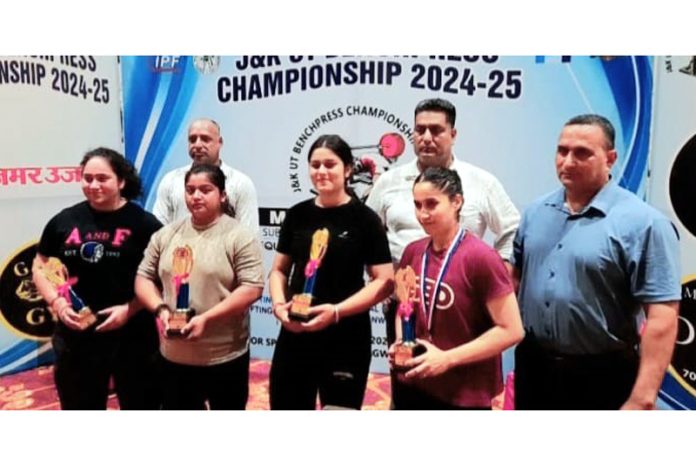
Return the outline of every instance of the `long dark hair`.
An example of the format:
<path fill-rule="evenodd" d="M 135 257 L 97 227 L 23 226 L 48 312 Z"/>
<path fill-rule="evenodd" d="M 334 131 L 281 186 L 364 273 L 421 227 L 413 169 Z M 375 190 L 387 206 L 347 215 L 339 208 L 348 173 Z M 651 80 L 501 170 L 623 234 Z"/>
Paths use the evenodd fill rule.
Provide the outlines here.
<path fill-rule="evenodd" d="M 354 160 L 351 149 L 347 142 L 339 136 L 334 134 L 326 134 L 318 137 L 311 146 L 308 152 L 308 162 L 309 162 L 314 151 L 319 148 L 327 148 L 337 155 L 337 156 L 343 163 L 346 169 L 350 169 L 351 173 L 345 180 L 344 189 L 352 198 L 357 198 L 355 192 L 349 185 L 352 181 L 352 175 L 354 168 Z"/>
<path fill-rule="evenodd" d="M 222 213 L 235 218 L 236 213 L 229 201 L 229 195 L 227 195 L 225 185 L 226 181 L 226 177 L 222 170 L 216 165 L 204 163 L 200 164 L 195 164 L 186 172 L 184 181 L 185 185 L 188 181 L 191 175 L 200 174 L 205 174 L 210 182 L 218 189 L 221 195 L 225 194 L 225 199 L 222 203 Z"/>
<path fill-rule="evenodd" d="M 95 157 L 100 157 L 107 161 L 119 180 L 124 180 L 124 187 L 120 190 L 120 195 L 127 200 L 132 200 L 136 199 L 142 195 L 142 184 L 139 176 L 133 165 L 121 154 L 115 150 L 104 147 L 100 147 L 87 152 L 80 163 L 80 166 L 83 170 L 88 161 Z"/>

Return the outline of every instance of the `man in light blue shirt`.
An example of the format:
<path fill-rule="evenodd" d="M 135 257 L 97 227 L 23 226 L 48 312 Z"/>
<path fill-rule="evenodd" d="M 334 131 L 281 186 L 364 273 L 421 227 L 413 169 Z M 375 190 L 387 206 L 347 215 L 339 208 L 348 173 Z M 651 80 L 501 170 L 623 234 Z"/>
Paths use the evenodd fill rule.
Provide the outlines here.
<path fill-rule="evenodd" d="M 515 355 L 515 402 L 519 409 L 649 409 L 654 407 L 658 391 L 670 360 L 677 333 L 678 306 L 681 294 L 678 237 L 675 228 L 665 216 L 611 180 L 610 171 L 618 156 L 614 147 L 614 128 L 608 120 L 598 115 L 581 115 L 570 120 L 563 128 L 556 152 L 556 169 L 562 188 L 537 200 L 525 212 L 514 242 L 514 272 L 519 281 L 519 302 L 526 334 Z M 642 307 L 647 317 L 642 336 L 637 326 Z"/>

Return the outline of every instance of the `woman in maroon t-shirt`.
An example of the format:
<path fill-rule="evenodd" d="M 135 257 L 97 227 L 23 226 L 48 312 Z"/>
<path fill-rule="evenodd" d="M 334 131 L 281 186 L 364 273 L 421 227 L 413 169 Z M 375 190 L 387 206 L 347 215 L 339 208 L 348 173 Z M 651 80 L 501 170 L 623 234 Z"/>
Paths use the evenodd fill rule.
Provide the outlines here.
<path fill-rule="evenodd" d="M 400 267 L 411 266 L 418 276 L 418 297 L 413 307 L 416 324 L 416 341 L 425 351 L 406 362 L 397 381 L 403 384 L 404 393 L 395 409 L 491 408 L 491 400 L 502 391 L 501 352 L 523 339 L 523 331 L 519 310 L 510 278 L 502 260 L 495 250 L 461 228 L 458 219 L 464 201 L 461 181 L 456 171 L 443 168 L 427 168 L 415 181 L 413 191 L 416 216 L 428 236 L 407 246 L 401 260 Z M 393 365 L 396 342 L 389 350 L 390 361 Z M 401 337 L 401 324 L 397 321 L 397 338 Z"/>

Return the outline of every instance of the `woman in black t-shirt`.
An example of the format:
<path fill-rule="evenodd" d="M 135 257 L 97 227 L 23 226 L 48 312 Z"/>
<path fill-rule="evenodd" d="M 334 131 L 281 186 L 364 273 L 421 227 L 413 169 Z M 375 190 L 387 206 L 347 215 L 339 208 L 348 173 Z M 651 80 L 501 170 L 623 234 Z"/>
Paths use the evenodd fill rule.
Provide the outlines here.
<path fill-rule="evenodd" d="M 371 330 L 369 309 L 390 295 L 393 287 L 393 268 L 385 231 L 377 215 L 348 192 L 347 183 L 353 167 L 352 150 L 338 135 L 325 135 L 318 138 L 309 150 L 309 174 L 318 196 L 289 208 L 282 226 L 269 282 L 274 314 L 282 325 L 274 353 L 270 376 L 270 405 L 272 409 L 315 409 L 317 392 L 321 405 L 360 409 L 363 400 L 371 356 Z M 308 321 L 296 321 L 290 317 L 293 296 L 302 294 L 306 279 L 313 269 L 315 278 Z M 312 257 L 319 260 L 309 260 L 313 234 L 323 228 L 328 229 L 328 241 L 324 254 Z M 371 279 L 366 285 L 363 276 L 366 269 Z"/>
<path fill-rule="evenodd" d="M 81 161 L 82 187 L 86 200 L 63 210 L 51 219 L 44 229 L 33 266 L 34 282 L 57 321 L 52 342 L 56 357 L 54 377 L 62 409 L 106 409 L 109 381 L 112 374 L 121 409 L 156 409 L 160 403 L 155 366 L 158 352 L 158 339 L 154 318 L 149 312 L 143 311 L 134 295 L 135 274 L 150 237 L 161 225 L 155 217 L 131 201 L 141 195 L 141 182 L 133 166 L 119 153 L 107 148 L 98 148 L 87 153 Z M 49 279 L 53 256 L 61 261 L 69 277 L 76 280 L 72 285 L 74 292 L 91 311 L 97 321 L 81 323 L 79 311 L 81 303 L 68 293 L 65 285 L 60 293 L 56 282 Z"/>

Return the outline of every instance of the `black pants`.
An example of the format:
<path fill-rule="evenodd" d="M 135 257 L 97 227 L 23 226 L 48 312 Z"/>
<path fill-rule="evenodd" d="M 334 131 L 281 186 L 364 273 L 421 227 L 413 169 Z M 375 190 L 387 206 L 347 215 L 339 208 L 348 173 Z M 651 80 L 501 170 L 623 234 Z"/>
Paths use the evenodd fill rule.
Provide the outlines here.
<path fill-rule="evenodd" d="M 161 408 L 162 401 L 161 380 L 161 366 L 159 348 L 159 338 L 154 315 L 147 311 L 142 310 L 133 316 L 126 326 L 122 330 L 114 370 L 114 380 L 115 388 L 121 410 L 156 410 Z"/>
<path fill-rule="evenodd" d="M 62 410 L 106 410 L 109 382 L 115 364 L 117 349 L 117 343 L 114 337 L 102 340 L 73 339 L 56 334 L 53 338 L 53 347 L 55 352 L 54 379 Z"/>
<path fill-rule="evenodd" d="M 398 306 L 398 302 L 395 298 L 391 298 L 389 302 L 385 307 L 385 319 L 387 342 L 387 349 L 396 341 L 396 324 L 395 319 Z M 399 381 L 395 371 L 390 369 L 391 392 L 392 408 L 397 410 L 402 408 L 400 404 L 402 392 L 407 389 L 407 386 L 403 383 Z M 403 409 L 413 409 L 408 407 L 403 407 Z"/>
<path fill-rule="evenodd" d="M 112 376 L 121 409 L 147 410 L 160 408 L 161 400 L 158 372 L 158 350 L 156 345 L 140 339 L 132 339 L 130 345 L 124 345 L 119 333 L 110 334 L 73 335 L 57 332 L 53 338 L 53 346 L 56 356 L 54 370 L 54 379 L 62 410 L 106 410 L 109 391 L 109 383 Z"/>
<path fill-rule="evenodd" d="M 519 410 L 612 410 L 620 408 L 629 396 L 637 376 L 639 361 L 637 354 L 633 351 L 611 353 L 596 355 L 561 355 L 544 349 L 528 337 L 515 349 L 515 407 Z"/>
<path fill-rule="evenodd" d="M 371 353 L 370 324 L 369 315 L 358 315 L 316 333 L 303 333 L 297 334 L 281 329 L 274 352 L 270 375 L 270 407 L 274 410 L 307 410 L 316 409 L 317 392 L 322 406 L 334 406 L 352 409 L 361 409 L 367 382 Z"/>
<path fill-rule="evenodd" d="M 178 364 L 162 358 L 163 370 L 163 410 L 206 410 L 206 400 L 211 410 L 244 410 L 248 399 L 249 387 L 249 367 L 250 361 L 249 350 L 243 355 L 229 362 L 208 366 L 197 366 Z"/>
<path fill-rule="evenodd" d="M 113 374 L 115 389 L 121 410 L 160 410 L 162 402 L 161 379 L 161 364 L 158 346 L 143 348 L 121 345 L 117 356 Z"/>

